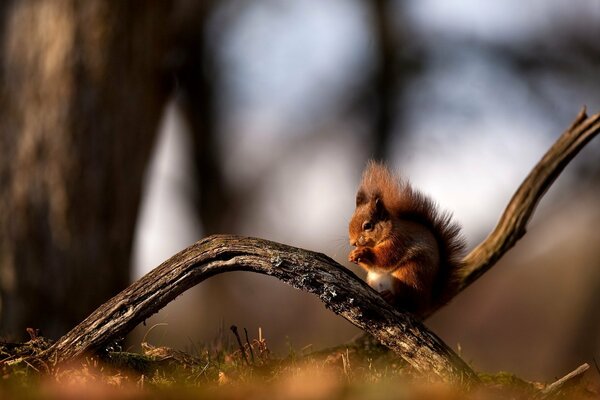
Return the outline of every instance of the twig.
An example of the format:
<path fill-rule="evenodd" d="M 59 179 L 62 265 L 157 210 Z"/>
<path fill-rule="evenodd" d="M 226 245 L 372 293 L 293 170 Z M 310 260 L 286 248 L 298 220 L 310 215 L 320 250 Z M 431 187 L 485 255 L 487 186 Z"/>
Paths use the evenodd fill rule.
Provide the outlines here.
<path fill-rule="evenodd" d="M 548 385 L 541 391 L 544 398 L 550 397 L 555 395 L 567 387 L 575 383 L 582 378 L 583 374 L 590 368 L 589 364 L 584 363 L 573 371 L 564 376 L 553 383 Z"/>
<path fill-rule="evenodd" d="M 245 360 L 246 364 L 246 365 L 250 365 L 245 350 L 238 332 L 237 326 L 233 325 L 230 328 L 231 330 L 234 334 L 237 340 L 238 344 L 244 360 Z"/>
<path fill-rule="evenodd" d="M 251 356 L 253 366 L 255 363 L 255 359 L 253 350 L 249 340 L 248 333 L 247 329 L 245 327 L 244 329 L 246 342 L 248 346 Z"/>

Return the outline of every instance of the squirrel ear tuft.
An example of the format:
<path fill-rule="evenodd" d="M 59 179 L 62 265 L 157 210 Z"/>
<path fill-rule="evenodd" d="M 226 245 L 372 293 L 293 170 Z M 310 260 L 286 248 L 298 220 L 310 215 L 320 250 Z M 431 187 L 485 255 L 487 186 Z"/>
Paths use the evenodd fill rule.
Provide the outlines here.
<path fill-rule="evenodd" d="M 361 190 L 359 190 L 356 196 L 356 206 L 359 206 L 366 203 L 367 201 L 366 194 Z"/>
<path fill-rule="evenodd" d="M 385 219 L 388 215 L 387 211 L 384 204 L 383 203 L 382 199 L 378 196 L 373 199 L 374 207 L 376 214 L 379 219 Z"/>

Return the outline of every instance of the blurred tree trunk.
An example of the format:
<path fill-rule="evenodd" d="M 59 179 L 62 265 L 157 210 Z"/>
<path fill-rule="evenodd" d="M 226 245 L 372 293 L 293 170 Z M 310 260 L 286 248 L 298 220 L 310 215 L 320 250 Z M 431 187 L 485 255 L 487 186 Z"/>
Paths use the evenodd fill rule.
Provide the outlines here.
<path fill-rule="evenodd" d="M 394 6 L 387 0 L 372 0 L 367 4 L 371 7 L 373 31 L 376 45 L 376 64 L 373 79 L 373 85 L 375 101 L 373 128 L 374 140 L 373 157 L 378 160 L 386 160 L 389 155 L 390 138 L 394 129 L 394 120 L 397 116 L 397 100 L 400 95 L 398 53 L 400 49 L 394 34 L 394 20 L 393 16 Z"/>
<path fill-rule="evenodd" d="M 164 73 L 168 46 L 171 2 L 155 1 L 49 0 L 4 2 L 0 7 L 0 121 L 0 241 L 1 333 L 21 336 L 25 327 L 39 327 L 49 338 L 62 334 L 128 284 L 130 255 L 144 171 L 169 89 Z"/>
<path fill-rule="evenodd" d="M 403 109 L 402 105 L 406 82 L 420 72 L 422 61 L 419 55 L 414 53 L 418 46 L 408 41 L 411 36 L 409 21 L 405 18 L 404 3 L 386 0 L 371 0 L 364 3 L 370 17 L 375 52 L 373 70 L 367 78 L 363 99 L 369 114 L 372 137 L 372 145 L 370 157 L 379 160 L 387 161 L 392 154 L 391 148 L 394 141 L 402 142 L 407 136 L 403 129 Z"/>
<path fill-rule="evenodd" d="M 223 177 L 223 165 L 217 134 L 218 113 L 217 108 L 218 98 L 219 72 L 214 47 L 212 49 L 206 22 L 212 15 L 216 2 L 212 0 L 206 0 L 195 11 L 187 10 L 188 17 L 182 16 L 177 42 L 185 56 L 176 71 L 178 82 L 177 103 L 189 124 L 194 170 L 198 192 L 194 199 L 195 207 L 203 225 L 203 230 L 206 235 L 227 232 L 232 229 L 235 221 L 232 194 Z M 219 5 L 223 6 L 226 2 L 221 0 Z"/>

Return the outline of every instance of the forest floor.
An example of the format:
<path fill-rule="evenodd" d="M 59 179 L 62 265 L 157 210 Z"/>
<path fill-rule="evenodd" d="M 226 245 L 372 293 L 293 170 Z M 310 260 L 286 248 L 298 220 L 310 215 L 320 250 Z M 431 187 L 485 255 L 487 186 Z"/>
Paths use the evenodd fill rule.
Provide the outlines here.
<path fill-rule="evenodd" d="M 252 339 L 238 335 L 237 348 L 221 349 L 203 349 L 185 352 L 143 343 L 141 353 L 124 352 L 116 345 L 99 354 L 81 359 L 68 365 L 52 366 L 35 357 L 51 343 L 41 337 L 34 337 L 28 342 L 21 344 L 0 343 L 0 399 L 170 399 L 387 399 L 391 398 L 466 399 L 510 398 L 514 399 L 555 398 L 597 399 L 600 393 L 597 376 L 599 372 L 592 368 L 585 374 L 579 375 L 551 393 L 544 394 L 545 384 L 525 381 L 509 373 L 480 374 L 481 384 L 468 388 L 439 383 L 422 376 L 415 376 L 397 356 L 366 335 L 346 345 L 321 351 L 290 349 L 286 357 L 276 357 L 270 352 L 265 338 Z"/>

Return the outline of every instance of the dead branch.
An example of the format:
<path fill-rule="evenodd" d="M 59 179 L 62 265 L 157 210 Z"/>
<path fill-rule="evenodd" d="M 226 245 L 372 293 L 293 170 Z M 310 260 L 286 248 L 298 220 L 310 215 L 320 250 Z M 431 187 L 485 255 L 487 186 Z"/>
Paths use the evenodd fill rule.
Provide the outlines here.
<path fill-rule="evenodd" d="M 590 368 L 589 364 L 585 363 L 563 377 L 552 383 L 546 386 L 541 392 L 543 398 L 549 398 L 555 396 L 561 392 L 569 387 L 573 387 L 576 383 L 580 381 L 583 376 L 588 370 Z"/>
<path fill-rule="evenodd" d="M 418 372 L 436 375 L 443 380 L 462 383 L 477 381 L 475 373 L 442 341 L 414 318 L 393 308 L 377 293 L 351 272 L 325 255 L 261 239 L 222 235 L 215 235 L 202 240 L 175 255 L 100 307 L 80 324 L 56 342 L 43 356 L 59 364 L 89 352 L 100 350 L 113 340 L 126 334 L 189 288 L 216 274 L 233 271 L 249 271 L 272 276 L 301 290 L 315 294 L 325 303 L 326 307 L 377 338 L 401 357 Z"/>
<path fill-rule="evenodd" d="M 60 364 L 91 351 L 100 350 L 115 339 L 123 336 L 186 290 L 216 274 L 232 271 L 249 271 L 270 275 L 299 289 L 317 295 L 329 309 L 375 337 L 395 352 L 418 372 L 434 374 L 443 380 L 465 383 L 478 381 L 476 375 L 450 348 L 412 316 L 394 309 L 375 292 L 351 272 L 324 255 L 260 239 L 220 235 L 204 239 L 175 255 L 103 305 L 46 351 L 44 357 Z M 464 289 L 492 266 L 525 232 L 525 227 L 541 197 L 567 164 L 587 142 L 600 131 L 600 114 L 587 118 L 583 109 L 573 124 L 557 141 L 528 176 L 513 197 L 495 230 L 465 258 L 466 271 L 458 291 Z"/>
<path fill-rule="evenodd" d="M 569 129 L 563 133 L 532 170 L 520 186 L 507 206 L 497 225 L 490 235 L 464 258 L 465 269 L 459 285 L 458 292 L 466 288 L 494 265 L 526 232 L 526 227 L 538 203 L 547 190 L 566 166 L 591 139 L 600 132 L 600 113 L 587 118 L 585 106 L 580 112 Z"/>

